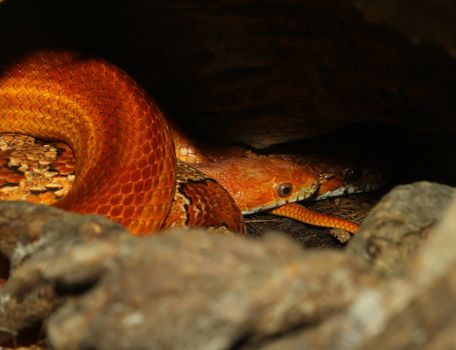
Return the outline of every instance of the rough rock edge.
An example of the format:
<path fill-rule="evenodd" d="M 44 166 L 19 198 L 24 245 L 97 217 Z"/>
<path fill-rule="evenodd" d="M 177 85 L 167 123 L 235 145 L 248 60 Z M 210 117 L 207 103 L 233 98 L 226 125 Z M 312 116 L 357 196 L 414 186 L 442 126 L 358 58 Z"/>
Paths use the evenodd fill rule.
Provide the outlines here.
<path fill-rule="evenodd" d="M 444 211 L 444 218 L 435 227 L 427 239 L 421 241 L 419 247 L 415 247 L 413 256 L 408 255 L 408 263 L 404 262 L 397 268 L 403 273 L 390 273 L 383 283 L 371 288 L 366 288 L 347 310 L 327 319 L 316 327 L 302 330 L 264 344 L 246 349 L 277 350 L 296 350 L 306 348 L 331 349 L 408 349 L 445 349 L 452 348 L 456 342 L 456 334 L 449 330 L 454 329 L 456 306 L 452 297 L 456 292 L 455 273 L 456 269 L 456 251 L 454 247 L 456 243 L 456 198 L 454 194 L 450 204 Z M 413 188 L 431 187 L 438 190 L 448 190 L 447 186 L 425 183 L 419 183 L 400 187 L 399 192 Z M 368 223 L 365 224 L 366 232 L 361 227 L 359 239 L 364 239 L 363 234 L 367 233 Z M 389 194 L 394 196 L 395 189 Z M 419 234 L 418 229 L 414 234 Z"/>
<path fill-rule="evenodd" d="M 347 249 L 347 254 L 362 258 L 379 273 L 390 276 L 406 276 L 410 269 L 409 264 L 411 257 L 415 256 L 420 246 L 428 239 L 437 223 L 442 219 L 456 192 L 454 188 L 444 185 L 423 181 L 395 187 L 391 192 L 384 196 L 368 215 L 360 227 L 360 234 L 355 236 L 350 242 Z"/>
<path fill-rule="evenodd" d="M 268 281 L 274 270 L 282 279 L 285 271 L 290 270 L 289 259 L 295 262 L 293 279 L 299 279 L 299 271 L 312 263 L 317 281 L 322 274 L 334 279 L 334 268 L 345 269 L 354 277 L 341 279 L 345 298 L 332 300 L 331 296 L 340 295 L 326 290 L 327 283 L 317 282 L 313 287 L 314 295 L 324 296 L 324 302 L 316 306 L 310 297 L 305 304 L 313 306 L 313 313 L 294 310 L 302 293 L 295 293 L 294 302 L 282 295 L 281 291 L 261 283 L 255 284 L 264 294 L 273 289 L 274 298 L 259 306 L 246 309 L 228 322 L 214 334 L 179 339 L 169 334 L 167 346 L 172 346 L 173 338 L 182 347 L 189 344 L 204 349 L 226 349 L 247 336 L 248 342 L 240 348 L 275 349 L 300 349 L 305 347 L 325 349 L 382 348 L 386 343 L 400 349 L 409 346 L 422 347 L 428 345 L 443 346 L 456 340 L 449 330 L 454 323 L 455 305 L 448 296 L 456 292 L 455 278 L 456 254 L 454 250 L 456 225 L 456 198 L 444 221 L 431 230 L 429 235 L 420 235 L 420 227 L 415 227 L 415 232 L 404 234 L 410 227 L 405 219 L 394 236 L 398 243 L 403 238 L 406 245 L 411 243 L 406 238 L 411 234 L 421 237 L 411 253 L 398 267 L 399 273 L 386 274 L 379 270 L 369 271 L 357 262 L 366 252 L 358 250 L 345 255 L 335 252 L 321 252 L 310 255 L 304 254 L 295 246 L 282 238 L 270 237 L 262 241 L 243 241 L 230 247 L 237 239 L 232 237 L 218 237 L 194 232 L 174 233 L 156 238 L 153 245 L 157 249 L 175 247 L 177 251 L 194 246 L 193 258 L 201 253 L 198 249 L 213 248 L 218 260 L 228 257 L 239 257 L 247 269 L 261 265 L 261 259 L 245 264 L 256 250 L 266 255 L 265 265 L 272 262 L 265 275 Z M 81 269 L 80 261 L 70 264 L 72 254 L 55 255 L 49 248 L 41 248 L 21 262 L 0 296 L 0 302 L 17 307 L 11 300 L 25 291 L 25 301 L 42 292 L 55 291 L 55 282 L 72 288 L 89 277 L 100 278 L 98 290 L 109 290 L 103 284 L 117 279 L 116 274 L 128 268 L 129 259 L 121 259 L 128 246 L 134 247 L 137 241 L 128 236 L 117 235 L 95 240 L 92 231 L 88 233 L 93 249 L 104 248 L 102 260 Z M 105 348 L 111 346 L 105 335 L 100 338 L 100 333 L 77 333 L 74 339 L 60 331 L 68 314 L 63 311 L 71 310 L 93 296 L 95 289 L 71 301 L 61 300 L 63 307 L 50 318 L 49 333 L 56 348 L 79 348 L 90 345 Z M 409 192 L 417 203 L 426 208 L 435 207 L 435 203 L 423 201 L 420 195 L 412 194 L 417 191 L 423 196 L 440 193 L 440 209 L 448 202 L 449 194 L 455 191 L 445 186 L 423 182 L 398 188 L 381 201 L 388 203 L 393 198 L 407 198 L 404 193 Z M 85 238 L 78 238 L 68 245 L 65 234 L 60 234 L 67 252 L 80 252 L 86 249 Z M 358 240 L 372 237 L 368 222 L 362 226 Z M 77 315 L 83 330 L 88 329 L 86 316 Z M 226 275 L 229 285 L 228 294 L 238 279 Z M 34 235 L 24 235 L 32 244 L 36 237 L 36 225 L 30 225 L 35 231 Z M 2 251 L 13 256 L 11 246 L 1 244 Z M 84 275 L 79 273 L 92 266 L 95 270 Z M 173 333 L 180 330 L 177 324 L 170 327 Z M 283 336 L 278 339 L 269 338 L 281 332 Z M 4 290 L 15 293 L 13 297 L 4 294 Z M 234 313 L 237 305 L 233 304 L 229 309 Z M 128 346 L 133 338 L 125 337 Z M 346 282 L 354 278 L 349 289 Z M 374 271 L 389 277 L 384 279 Z M 283 309 L 280 305 L 285 301 L 287 306 Z M 44 308 L 47 313 L 54 306 Z M 273 328 L 266 321 L 272 319 Z M 245 252 L 239 256 L 238 248 Z M 285 316 L 294 315 L 291 321 Z M 183 256 L 183 266 L 188 266 Z M 101 327 L 112 332 L 111 327 Z M 90 343 L 99 339 L 102 343 Z M 0 220 L 0 229 L 5 224 Z M 201 292 L 206 301 L 208 296 Z M 70 312 L 70 319 L 76 315 Z M 52 299 L 54 295 L 45 295 Z M 409 203 L 412 208 L 416 203 Z M 380 230 L 379 236 L 384 237 Z"/>
<path fill-rule="evenodd" d="M 33 265 L 38 256 L 54 255 L 57 250 L 65 260 L 65 249 L 69 249 L 73 245 L 96 241 L 103 242 L 102 237 L 110 236 L 120 240 L 131 237 L 127 231 L 119 225 L 94 215 L 81 215 L 67 212 L 51 207 L 21 202 L 0 202 L 0 253 L 9 259 L 11 267 L 9 280 L 0 291 L 0 342 L 16 335 L 18 331 L 29 326 L 52 312 L 57 305 L 63 300 L 57 294 L 55 289 L 57 282 L 78 284 L 78 270 L 68 274 L 67 281 L 57 281 L 52 279 L 53 269 L 40 271 L 41 266 L 37 264 L 32 272 L 22 272 L 21 267 L 26 264 Z M 94 274 L 106 267 L 99 264 L 95 268 Z"/>

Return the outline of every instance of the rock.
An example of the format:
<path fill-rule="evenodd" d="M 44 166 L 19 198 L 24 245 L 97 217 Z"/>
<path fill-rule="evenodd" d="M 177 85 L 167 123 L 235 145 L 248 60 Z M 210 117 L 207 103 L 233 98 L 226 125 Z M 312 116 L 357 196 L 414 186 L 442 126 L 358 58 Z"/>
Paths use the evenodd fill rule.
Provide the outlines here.
<path fill-rule="evenodd" d="M 410 270 L 407 278 L 409 282 L 405 293 L 399 289 L 397 294 L 389 294 L 389 299 L 396 299 L 397 305 L 394 312 L 390 314 L 382 329 L 374 336 L 363 344 L 361 348 L 368 349 L 443 349 L 454 349 L 456 342 L 456 335 L 454 331 L 456 324 L 456 303 L 454 297 L 456 293 L 456 242 L 456 197 L 453 197 L 451 204 L 445 211 L 445 217 L 435 227 L 432 235 L 425 244 L 421 246 L 416 255 L 411 259 Z M 370 316 L 375 319 L 375 314 Z"/>
<path fill-rule="evenodd" d="M 189 130 L 216 141 L 247 144 L 259 148 L 282 142 L 318 136 L 356 123 L 381 122 L 405 126 L 413 129 L 456 130 L 452 116 L 455 108 L 453 99 L 455 87 L 450 77 L 455 77 L 455 63 L 444 52 L 423 46 L 415 46 L 392 30 L 375 28 L 363 21 L 357 9 L 348 1 L 270 1 L 267 6 L 257 0 L 212 3 L 207 6 L 183 0 L 172 3 L 162 2 L 133 1 L 125 12 L 126 29 L 117 45 L 124 45 L 129 56 L 124 58 L 127 64 L 132 64 L 162 105 Z M 151 22 L 145 17 L 154 14 L 158 20 Z M 150 33 L 146 38 L 143 33 Z"/>
<path fill-rule="evenodd" d="M 324 250 L 308 253 L 282 236 L 272 234 L 253 240 L 238 236 L 212 234 L 194 230 L 172 231 L 162 235 L 142 238 L 129 236 L 120 226 L 94 216 L 83 216 L 23 203 L 1 203 L 0 208 L 0 229 L 9 234 L 0 236 L 0 251 L 12 260 L 12 273 L 0 293 L 0 340 L 38 320 L 47 319 L 47 340 L 54 349 L 233 349 L 290 350 L 308 348 L 345 350 L 352 349 L 445 349 L 455 345 L 456 305 L 453 297 L 456 293 L 456 197 L 449 208 L 455 190 L 450 187 L 428 182 L 419 183 L 399 186 L 389 193 L 370 214 L 345 252 Z M 370 249 L 374 243 L 379 249 Z"/>
<path fill-rule="evenodd" d="M 95 288 L 71 303 L 67 303 L 49 319 L 48 333 L 51 344 L 57 349 L 80 349 L 87 348 L 110 349 L 141 349 L 152 348 L 175 349 L 228 349 L 244 339 L 261 339 L 287 330 L 303 323 L 312 324 L 342 309 L 356 298 L 359 285 L 364 285 L 370 278 L 354 263 L 341 254 L 328 252 L 305 256 L 297 246 L 278 236 L 272 236 L 260 241 L 251 241 L 236 237 L 210 235 L 199 232 L 175 232 L 150 239 L 132 240 L 123 246 L 123 252 L 117 261 L 118 266 L 102 278 Z"/>
<path fill-rule="evenodd" d="M 412 184 L 398 186 L 383 198 L 368 215 L 360 227 L 359 233 L 351 240 L 347 249 L 347 254 L 354 255 L 366 260 L 373 269 L 386 275 L 406 275 L 409 271 L 409 259 L 416 254 L 418 249 L 430 235 L 436 223 L 440 221 L 447 209 L 455 192 L 450 186 L 427 182 L 419 182 Z"/>
<path fill-rule="evenodd" d="M 130 237 L 126 230 L 119 225 L 101 217 L 92 215 L 81 215 L 65 212 L 55 208 L 21 202 L 0 202 L 0 254 L 8 258 L 11 269 L 9 279 L 0 291 L 0 341 L 8 339 L 19 331 L 48 316 L 63 299 L 58 293 L 58 288 L 69 289 L 83 285 L 103 272 L 110 263 L 109 256 L 113 254 L 113 247 L 101 238 L 110 237 L 115 241 Z M 72 260 L 67 254 L 74 245 L 83 245 L 87 248 Z M 76 269 L 74 260 L 80 262 Z"/>
<path fill-rule="evenodd" d="M 1 237 L 5 244 L 0 245 L 4 254 L 12 259 L 12 272 L 6 284 L 0 291 L 0 327 L 3 339 L 38 320 L 47 318 L 49 343 L 56 349 L 109 348 L 123 349 L 160 348 L 227 349 L 246 339 L 250 341 L 261 339 L 286 331 L 304 323 L 311 325 L 340 312 L 357 298 L 362 286 L 376 282 L 357 261 L 338 252 L 324 251 L 305 255 L 299 246 L 278 235 L 267 235 L 264 239 L 250 240 L 236 236 L 229 236 L 189 230 L 142 238 L 131 237 L 117 225 L 97 217 L 63 213 L 59 210 L 22 203 L 2 203 L 0 211 L 4 227 L 9 234 Z M 17 224 L 22 209 L 28 216 L 25 224 Z M 28 252 L 21 259 L 15 259 L 18 251 Z"/>
<path fill-rule="evenodd" d="M 362 11 L 369 22 L 385 24 L 398 30 L 404 35 L 410 38 L 415 44 L 426 43 L 434 43 L 443 47 L 456 59 L 456 40 L 454 24 L 456 20 L 456 12 L 454 2 L 445 0 L 419 1 L 389 0 L 380 2 L 373 0 L 352 0 L 353 4 Z"/>
<path fill-rule="evenodd" d="M 393 274 L 384 279 L 382 283 L 367 285 L 354 302 L 342 312 L 327 318 L 314 327 L 302 327 L 277 339 L 252 347 L 245 347 L 244 350 L 249 349 L 274 350 L 325 349 L 347 350 L 354 349 L 453 349 L 456 342 L 454 330 L 456 323 L 456 304 L 454 298 L 456 291 L 455 273 L 456 269 L 456 198 L 454 198 L 450 207 L 442 221 L 434 227 L 433 233 L 424 244 L 413 250 L 414 254 L 403 255 L 403 259 L 408 258 L 409 270 L 398 277 Z M 421 183 L 410 186 L 402 186 L 394 191 L 396 196 L 405 190 L 410 193 L 410 188 L 421 189 L 431 188 L 438 191 L 445 188 L 436 184 Z M 396 231 L 390 231 L 394 241 L 398 236 Z M 391 244 L 391 249 L 395 248 L 395 244 Z M 401 265 L 406 265 L 405 261 L 401 261 Z M 363 235 L 362 229 L 359 235 Z M 410 242 L 404 241 L 404 245 Z M 388 199 L 388 203 L 393 203 Z"/>

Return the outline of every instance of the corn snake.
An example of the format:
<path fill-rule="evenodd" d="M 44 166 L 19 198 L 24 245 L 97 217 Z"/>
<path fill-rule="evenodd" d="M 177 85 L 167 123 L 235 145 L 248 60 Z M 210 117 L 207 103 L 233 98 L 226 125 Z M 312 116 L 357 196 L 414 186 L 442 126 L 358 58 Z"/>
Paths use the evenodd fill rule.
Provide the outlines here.
<path fill-rule="evenodd" d="M 196 163 L 193 168 L 176 159 L 188 146 L 184 136 L 170 126 L 158 107 L 126 73 L 103 60 L 88 58 L 69 52 L 40 52 L 26 57 L 0 75 L 0 133 L 21 133 L 44 139 L 62 141 L 69 144 L 75 155 L 77 176 L 71 191 L 54 205 L 67 210 L 103 215 L 124 225 L 134 234 L 145 234 L 159 231 L 164 228 L 179 225 L 201 226 L 222 225 L 233 231 L 243 232 L 245 228 L 240 211 L 245 213 L 282 206 L 275 210 L 276 214 L 298 218 L 305 216 L 304 221 L 325 225 L 328 217 L 313 214 L 288 203 L 308 198 L 320 191 L 321 196 L 330 190 L 322 190 L 325 168 L 307 164 L 298 164 L 292 160 L 281 157 L 250 157 L 226 159 L 220 162 L 207 162 L 206 158 L 182 158 Z M 262 176 L 267 190 L 256 190 L 254 204 L 247 202 L 243 189 L 252 188 L 253 174 Z M 345 220 L 332 218 L 329 226 L 343 228 L 355 233 L 357 226 Z M 284 193 L 279 193 L 283 184 L 291 186 Z M 273 169 L 277 175 L 272 179 L 267 179 Z M 224 188 L 211 179 L 215 178 Z M 202 197 L 211 198 L 199 202 Z M 192 185 L 203 185 L 201 189 Z"/>

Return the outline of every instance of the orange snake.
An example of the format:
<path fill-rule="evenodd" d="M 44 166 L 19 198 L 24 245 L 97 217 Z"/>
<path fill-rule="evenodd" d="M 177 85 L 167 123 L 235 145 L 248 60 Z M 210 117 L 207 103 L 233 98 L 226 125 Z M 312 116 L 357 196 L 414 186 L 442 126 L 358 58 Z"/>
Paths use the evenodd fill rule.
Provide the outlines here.
<path fill-rule="evenodd" d="M 227 159 L 219 162 L 204 162 L 193 165 L 206 175 L 181 162 L 176 163 L 176 152 L 170 127 L 157 106 L 127 74 L 103 60 L 88 58 L 69 52 L 41 52 L 28 56 L 2 73 L 0 77 L 0 133 L 19 133 L 50 140 L 59 140 L 69 144 L 75 154 L 77 175 L 72 191 L 55 205 L 66 210 L 103 215 L 124 225 L 134 234 L 147 234 L 175 225 L 205 226 L 220 223 L 234 231 L 243 232 L 244 225 L 240 211 L 249 212 L 283 206 L 273 210 L 276 214 L 295 218 L 312 224 L 343 228 L 354 233 L 358 226 L 348 221 L 310 212 L 290 202 L 305 199 L 322 191 L 321 179 L 325 169 L 298 163 L 282 157 L 267 157 Z M 182 155 L 181 148 L 187 147 L 178 132 L 174 130 L 177 154 Z M 256 188 L 253 204 L 246 200 L 242 190 L 247 187 Z M 216 179 L 231 195 L 210 179 L 207 175 Z M 204 204 L 195 203 L 206 196 L 210 196 Z M 271 178 L 271 171 L 265 165 L 274 169 L 275 176 Z M 210 212 L 206 213 L 206 205 L 212 205 Z M 262 185 L 256 185 L 253 181 L 260 181 Z M 203 187 L 190 187 L 196 183 Z M 234 178 L 244 182 L 237 184 Z M 202 159 L 190 158 L 195 162 Z"/>

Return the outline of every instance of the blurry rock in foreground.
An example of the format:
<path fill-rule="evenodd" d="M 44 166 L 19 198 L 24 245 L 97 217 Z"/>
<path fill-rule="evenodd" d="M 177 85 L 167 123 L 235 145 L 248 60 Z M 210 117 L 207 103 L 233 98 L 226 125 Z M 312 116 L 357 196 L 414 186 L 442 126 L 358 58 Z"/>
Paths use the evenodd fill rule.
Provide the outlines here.
<path fill-rule="evenodd" d="M 38 320 L 46 318 L 48 341 L 56 349 L 149 349 L 231 349 L 235 346 L 240 349 L 384 349 L 443 349 L 456 341 L 454 333 L 456 305 L 456 274 L 456 199 L 442 220 L 442 213 L 447 210 L 453 190 L 446 186 L 424 182 L 398 187 L 385 197 L 368 217 L 347 251 L 321 251 L 309 253 L 276 233 L 255 240 L 190 230 L 183 230 L 147 238 L 131 237 L 117 225 L 93 216 L 82 216 L 27 204 L 5 203 L 0 204 L 0 227 L 5 234 L 0 237 L 1 252 L 12 260 L 12 272 L 4 288 L 0 289 L 0 325 L 2 340 Z M 370 244 L 374 240 L 380 241 L 381 253 L 369 258 Z M 24 214 L 31 215 L 25 224 L 14 223 Z M 78 220 L 85 229 L 77 228 Z"/>

